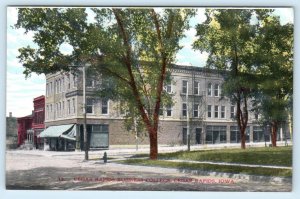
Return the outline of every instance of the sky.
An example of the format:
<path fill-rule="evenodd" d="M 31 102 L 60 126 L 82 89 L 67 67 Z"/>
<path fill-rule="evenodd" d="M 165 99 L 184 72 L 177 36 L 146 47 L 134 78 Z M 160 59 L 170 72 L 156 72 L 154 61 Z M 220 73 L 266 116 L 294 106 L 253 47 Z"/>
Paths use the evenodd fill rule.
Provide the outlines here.
<path fill-rule="evenodd" d="M 18 56 L 18 49 L 28 45 L 33 47 L 36 45 L 32 42 L 33 34 L 30 32 L 24 35 L 24 29 L 16 29 L 12 27 L 17 21 L 17 9 L 13 7 L 7 7 L 7 69 L 6 110 L 6 115 L 8 116 L 10 111 L 14 117 L 22 117 L 31 114 L 33 107 L 33 98 L 43 95 L 45 95 L 45 75 L 38 75 L 34 73 L 28 78 L 26 79 L 23 73 L 24 69 L 22 65 L 16 57 Z M 191 28 L 185 32 L 186 37 L 179 42 L 183 47 L 178 53 L 176 57 L 176 64 L 185 65 L 191 65 L 201 67 L 205 65 L 208 54 L 206 53 L 201 53 L 192 49 L 192 43 L 196 40 L 195 33 L 196 35 L 195 25 L 204 21 L 206 18 L 204 14 L 205 9 L 200 7 L 197 11 L 197 15 L 190 21 Z M 293 9 L 289 8 L 276 8 L 275 14 L 280 16 L 282 25 L 289 22 L 293 22 Z M 68 53 L 71 49 L 69 45 L 64 45 L 61 49 L 62 52 Z M 92 13 L 88 11 L 88 20 L 92 21 L 93 17 Z"/>

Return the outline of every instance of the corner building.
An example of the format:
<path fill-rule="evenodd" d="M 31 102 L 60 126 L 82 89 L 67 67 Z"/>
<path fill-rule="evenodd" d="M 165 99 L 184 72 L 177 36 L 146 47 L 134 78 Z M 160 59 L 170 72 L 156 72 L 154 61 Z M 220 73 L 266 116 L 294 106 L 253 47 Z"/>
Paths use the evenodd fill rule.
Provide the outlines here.
<path fill-rule="evenodd" d="M 216 71 L 198 67 L 173 65 L 170 70 L 173 79 L 171 84 L 165 86 L 165 90 L 173 95 L 174 106 L 162 106 L 160 113 L 160 119 L 158 137 L 158 143 L 165 145 L 182 145 L 187 144 L 187 132 L 189 128 L 190 134 L 191 144 L 196 145 L 227 143 L 240 143 L 239 131 L 234 116 L 237 108 L 232 104 L 228 98 L 221 97 L 222 92 L 221 88 L 224 80 L 224 75 Z M 83 107 L 83 79 L 82 72 L 75 74 L 68 73 L 58 73 L 46 75 L 46 85 L 45 120 L 46 132 L 41 132 L 41 137 L 45 138 L 45 142 L 50 148 L 50 150 L 66 150 L 83 149 L 83 126 L 84 122 Z M 91 78 L 86 77 L 86 98 L 87 124 L 88 140 L 90 148 L 106 148 L 112 145 L 132 145 L 136 143 L 136 137 L 134 133 L 126 131 L 123 125 L 123 116 L 120 110 L 120 102 L 103 99 L 93 96 L 93 91 L 97 86 L 97 82 Z M 257 120 L 259 116 L 249 111 L 249 119 L 247 131 L 247 143 L 270 141 L 270 135 L 265 133 L 267 129 L 258 125 Z M 148 137 L 138 138 L 139 144 L 149 144 Z M 282 137 L 279 132 L 278 139 Z"/>

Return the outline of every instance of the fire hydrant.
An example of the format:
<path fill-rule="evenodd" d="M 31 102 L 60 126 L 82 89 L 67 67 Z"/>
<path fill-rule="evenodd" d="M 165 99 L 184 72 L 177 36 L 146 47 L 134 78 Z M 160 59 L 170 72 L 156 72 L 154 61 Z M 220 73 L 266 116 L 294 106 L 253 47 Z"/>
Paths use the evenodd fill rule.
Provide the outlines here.
<path fill-rule="evenodd" d="M 107 163 L 107 154 L 108 153 L 104 152 L 103 159 L 104 163 Z"/>

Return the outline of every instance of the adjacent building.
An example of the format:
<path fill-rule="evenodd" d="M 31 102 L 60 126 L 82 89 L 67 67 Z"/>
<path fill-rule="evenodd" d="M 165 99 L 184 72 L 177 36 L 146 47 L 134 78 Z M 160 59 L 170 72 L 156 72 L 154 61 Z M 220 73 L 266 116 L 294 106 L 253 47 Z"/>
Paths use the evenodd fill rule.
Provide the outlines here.
<path fill-rule="evenodd" d="M 24 117 L 21 117 L 17 118 L 18 126 L 18 147 L 22 146 L 22 145 L 26 148 L 30 148 L 30 149 L 34 148 L 38 149 L 43 148 L 43 140 L 37 136 L 45 129 L 44 123 L 45 113 L 45 97 L 46 96 L 42 95 L 33 99 L 33 104 L 34 110 L 33 110 L 31 115 L 28 115 Z"/>
<path fill-rule="evenodd" d="M 224 74 L 216 71 L 198 67 L 174 65 L 171 70 L 172 79 L 172 83 L 164 86 L 167 93 L 172 93 L 174 105 L 161 107 L 160 119 L 158 137 L 158 144 L 177 145 L 182 145 L 187 143 L 187 131 L 190 129 L 191 144 L 203 145 L 207 144 L 230 143 L 239 143 L 240 139 L 238 127 L 234 120 L 236 108 L 228 98 L 221 97 L 222 91 L 221 86 L 224 80 Z M 84 122 L 83 107 L 83 79 L 82 72 L 75 74 L 68 73 L 58 73 L 46 75 L 45 121 L 46 130 L 41 135 L 52 150 L 70 150 L 83 148 L 83 126 Z M 112 145 L 124 145 L 135 144 L 137 140 L 135 134 L 126 130 L 123 125 L 124 116 L 120 108 L 120 102 L 117 102 L 93 96 L 93 92 L 98 84 L 93 78 L 86 77 L 86 98 L 87 124 L 88 140 L 90 148 L 106 148 Z M 249 117 L 249 122 L 246 135 L 247 143 L 270 141 L 270 135 L 266 133 L 266 129 L 257 123 L 258 115 L 250 112 Z M 149 139 L 140 137 L 139 142 L 143 144 L 147 144 Z"/>

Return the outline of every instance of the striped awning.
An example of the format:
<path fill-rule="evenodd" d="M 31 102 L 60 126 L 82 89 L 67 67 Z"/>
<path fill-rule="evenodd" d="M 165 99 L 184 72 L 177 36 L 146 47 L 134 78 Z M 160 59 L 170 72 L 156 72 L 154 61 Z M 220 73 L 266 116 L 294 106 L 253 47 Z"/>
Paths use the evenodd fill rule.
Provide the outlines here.
<path fill-rule="evenodd" d="M 60 138 L 60 137 L 65 139 L 74 140 L 75 142 L 76 138 L 76 125 L 72 124 L 69 124 L 65 125 L 51 126 L 46 129 L 40 133 L 38 137 L 43 138 Z"/>

